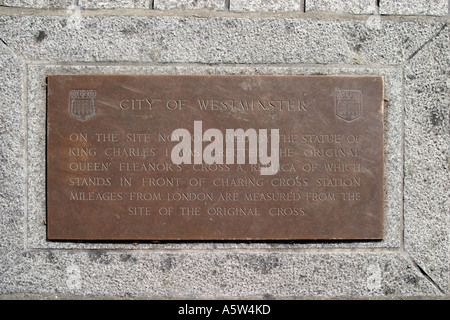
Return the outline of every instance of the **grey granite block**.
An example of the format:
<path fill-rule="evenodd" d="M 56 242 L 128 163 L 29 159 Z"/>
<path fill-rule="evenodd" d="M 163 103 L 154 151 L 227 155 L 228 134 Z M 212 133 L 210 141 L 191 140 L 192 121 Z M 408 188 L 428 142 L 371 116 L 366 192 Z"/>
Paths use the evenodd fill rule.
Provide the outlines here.
<path fill-rule="evenodd" d="M 304 0 L 230 0 L 230 10 L 233 11 L 255 12 L 274 11 L 304 11 Z"/>
<path fill-rule="evenodd" d="M 24 100 L 23 102 L 24 65 L 9 49 L 4 42 L 0 40 L 0 92 L 1 96 L 0 103 L 0 184 L 2 188 L 0 194 L 0 275 L 19 259 L 24 246 L 24 236 L 25 214 L 27 203 L 25 196 L 26 192 L 26 140 Z"/>
<path fill-rule="evenodd" d="M 153 8 L 157 10 L 180 9 L 198 9 L 221 10 L 226 10 L 226 1 L 222 0 L 202 0 L 198 1 L 188 0 L 154 0 Z"/>
<path fill-rule="evenodd" d="M 449 6 L 448 0 L 380 0 L 380 14 L 397 15 L 432 15 L 443 16 L 448 14 Z"/>
<path fill-rule="evenodd" d="M 449 197 L 449 145 L 450 137 L 449 133 L 450 77 L 450 35 L 448 27 L 443 27 L 437 35 L 409 60 L 405 70 L 405 223 L 405 248 L 423 269 L 441 288 L 445 289 L 448 283 L 449 271 L 450 225 L 449 210 L 450 206 Z"/>
<path fill-rule="evenodd" d="M 351 64 L 374 63 L 384 65 L 398 64 L 413 53 L 442 26 L 442 22 L 402 22 L 384 19 L 380 21 L 380 28 L 373 28 L 373 24 L 365 20 L 327 20 L 283 18 L 256 18 L 252 19 L 229 17 L 190 18 L 171 16 L 142 17 L 132 16 L 86 16 L 75 13 L 69 16 L 4 16 L 0 18 L 0 33 L 14 51 L 19 52 L 27 59 L 34 61 L 56 61 L 89 62 L 104 61 L 117 62 L 198 63 L 297 63 L 320 64 Z"/>
<path fill-rule="evenodd" d="M 377 11 L 377 0 L 352 0 L 348 1 L 336 0 L 306 0 L 305 5 L 305 12 L 321 12 L 340 13 L 363 14 L 375 14 Z"/>
<path fill-rule="evenodd" d="M 77 253 L 65 251 L 57 252 L 29 252 L 24 255 L 22 263 L 11 267 L 0 281 L 2 292 L 57 293 L 61 295 L 96 296 L 113 296 L 121 298 L 143 297 L 158 298 L 236 298 L 249 297 L 253 298 L 332 297 L 360 296 L 364 297 L 377 296 L 433 296 L 440 293 L 403 255 L 382 253 L 381 254 L 339 253 L 256 252 L 248 253 L 237 252 L 229 253 L 221 250 L 187 251 L 169 253 L 136 251 L 132 252 L 108 251 L 81 251 Z"/>
<path fill-rule="evenodd" d="M 78 0 L 77 5 L 82 8 L 89 9 L 131 9 L 151 9 L 151 0 L 93 0 Z"/>
<path fill-rule="evenodd" d="M 76 5 L 76 0 L 3 0 L 3 5 L 13 7 L 31 8 L 44 9 L 63 9 L 72 6 Z"/>
<path fill-rule="evenodd" d="M 3 0 L 3 5 L 7 6 L 16 7 L 30 8 L 45 9 L 66 9 L 77 6 L 82 8 L 89 9 L 105 9 L 128 8 L 134 8 L 149 9 L 151 6 L 151 0 Z"/>

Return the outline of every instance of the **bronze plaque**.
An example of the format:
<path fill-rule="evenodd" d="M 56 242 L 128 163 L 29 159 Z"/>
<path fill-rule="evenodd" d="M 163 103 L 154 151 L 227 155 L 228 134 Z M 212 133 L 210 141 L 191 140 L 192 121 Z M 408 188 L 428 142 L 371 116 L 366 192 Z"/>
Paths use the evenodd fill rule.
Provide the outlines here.
<path fill-rule="evenodd" d="M 384 208 L 383 177 L 383 78 L 379 76 L 153 75 L 53 75 L 48 77 L 47 144 L 47 239 L 74 240 L 262 240 L 303 239 L 381 239 L 383 235 Z"/>

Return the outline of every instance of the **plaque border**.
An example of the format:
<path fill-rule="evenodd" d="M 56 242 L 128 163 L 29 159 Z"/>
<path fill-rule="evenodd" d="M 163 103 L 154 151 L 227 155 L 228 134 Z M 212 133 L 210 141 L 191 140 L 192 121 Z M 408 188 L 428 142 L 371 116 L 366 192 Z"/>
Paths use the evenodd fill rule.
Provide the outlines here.
<path fill-rule="evenodd" d="M 388 247 L 398 247 L 400 243 L 399 234 L 396 235 L 393 229 L 398 229 L 400 222 L 400 217 L 385 205 L 384 220 L 385 232 L 383 240 L 266 240 L 254 240 L 250 241 L 236 240 L 208 240 L 188 241 L 178 240 L 157 241 L 166 248 L 173 248 L 179 244 L 186 245 L 190 244 L 197 247 L 206 247 L 214 242 L 229 242 L 230 247 L 237 246 L 248 246 L 252 243 L 257 243 L 262 247 L 267 247 L 267 244 L 274 243 L 281 249 L 287 241 L 296 243 L 301 246 L 332 248 L 337 247 Z M 393 82 L 391 78 L 398 78 L 400 74 L 399 68 L 387 67 L 383 69 L 353 68 L 325 67 L 320 66 L 316 67 L 299 67 L 293 70 L 288 70 L 283 73 L 279 73 L 280 67 L 264 67 L 264 73 L 260 72 L 258 74 L 279 75 L 313 75 L 319 73 L 325 75 L 382 75 L 391 86 Z M 47 241 L 40 232 L 35 233 L 32 227 L 27 235 L 34 248 L 71 248 L 81 246 L 88 248 L 114 248 L 127 245 L 127 240 L 110 240 L 106 241 L 98 240 L 93 241 L 83 240 L 76 241 L 76 246 L 71 240 L 63 240 Z M 198 73 L 187 68 L 180 67 L 178 72 L 166 72 L 164 67 L 150 67 L 146 70 L 131 67 L 123 68 L 112 66 L 108 69 L 103 66 L 102 73 L 107 74 L 204 74 L 210 74 L 214 67 L 206 67 Z M 39 68 L 41 76 L 45 79 L 48 74 L 71 74 L 75 73 L 92 74 L 100 74 L 99 67 L 78 65 L 73 66 L 69 69 L 65 67 L 64 72 L 60 72 L 61 66 L 47 66 L 30 66 L 35 74 Z M 218 74 L 240 74 L 244 68 L 234 67 L 223 67 L 223 71 L 218 70 Z M 393 179 L 393 175 L 387 176 L 387 170 L 385 164 L 385 186 L 401 184 L 398 178 L 395 184 L 386 180 Z M 143 246 L 150 248 L 155 246 L 151 240 L 145 241 L 140 240 Z M 399 208 L 400 195 L 396 191 L 397 199 L 393 207 Z M 386 142 L 391 137 L 387 136 L 385 140 L 385 148 L 384 152 L 386 158 Z M 385 127 L 390 122 L 385 113 Z M 46 111 L 46 97 L 44 93 L 44 108 Z M 33 215 L 27 215 L 32 219 L 37 220 Z M 41 184 L 41 192 L 46 192 Z M 385 192 L 385 197 L 393 194 Z M 45 142 L 45 135 L 40 137 Z M 45 205 L 40 209 L 45 211 Z M 29 226 L 34 224 L 29 220 Z M 43 217 L 41 221 L 45 221 L 45 215 Z M 222 243 L 223 247 L 227 247 L 225 243 Z M 395 159 L 396 163 L 401 160 Z M 389 199 L 385 200 L 388 205 Z M 385 82 L 385 92 L 387 86 Z"/>

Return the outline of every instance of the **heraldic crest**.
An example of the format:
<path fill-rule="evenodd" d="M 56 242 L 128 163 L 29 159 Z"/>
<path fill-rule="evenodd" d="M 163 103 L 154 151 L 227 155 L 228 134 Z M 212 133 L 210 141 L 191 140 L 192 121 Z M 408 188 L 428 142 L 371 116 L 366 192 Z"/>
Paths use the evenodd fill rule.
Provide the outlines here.
<path fill-rule="evenodd" d="M 82 121 L 85 121 L 92 117 L 96 115 L 97 99 L 97 90 L 70 90 L 70 115 L 73 117 Z"/>

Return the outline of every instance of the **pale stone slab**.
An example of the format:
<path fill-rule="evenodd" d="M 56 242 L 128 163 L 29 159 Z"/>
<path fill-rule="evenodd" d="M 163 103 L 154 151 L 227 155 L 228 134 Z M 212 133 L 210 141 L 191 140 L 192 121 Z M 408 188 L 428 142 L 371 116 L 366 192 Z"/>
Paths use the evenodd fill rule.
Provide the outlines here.
<path fill-rule="evenodd" d="M 230 0 L 230 10 L 233 11 L 255 12 L 262 11 L 260 12 L 271 11 L 304 11 L 304 0 L 249 0 Z"/>
<path fill-rule="evenodd" d="M 150 9 L 151 5 L 151 0 L 99 0 L 101 1 L 95 0 L 79 0 L 77 4 L 79 7 L 87 9 L 116 9 L 120 8 L 127 9 Z"/>
<path fill-rule="evenodd" d="M 448 14 L 449 6 L 448 0 L 380 0 L 380 13 L 390 15 L 432 15 L 443 16 Z"/>
<path fill-rule="evenodd" d="M 0 293 L 23 292 L 58 293 L 59 295 L 132 297 L 161 298 L 238 298 L 252 297 L 262 299 L 306 297 L 393 296 L 436 296 L 440 293 L 409 260 L 400 254 L 390 253 L 363 253 L 236 252 L 230 253 L 219 250 L 213 251 L 170 252 L 116 251 L 93 250 L 74 253 L 69 251 L 25 252 L 22 263 L 11 266 L 0 280 Z"/>
<path fill-rule="evenodd" d="M 2 0 L 4 6 L 19 7 L 29 8 L 46 9 L 61 9 L 76 5 L 76 0 Z"/>
<path fill-rule="evenodd" d="M 363 64 L 374 63 L 384 65 L 393 65 L 401 63 L 417 50 L 443 26 L 442 22 L 401 22 L 382 19 L 377 27 L 365 20 L 350 21 L 324 20 L 308 19 L 259 18 L 251 19 L 227 17 L 189 18 L 170 16 L 147 17 L 127 16 L 90 16 L 74 15 L 69 17 L 59 16 L 0 16 L 0 34 L 12 49 L 31 61 L 63 61 L 82 62 L 111 61 L 171 63 L 225 63 L 230 64 L 265 63 L 350 64 Z"/>
<path fill-rule="evenodd" d="M 226 2 L 223 0 L 202 0 L 198 1 L 186 0 L 155 0 L 153 5 L 155 10 L 181 9 L 199 9 L 220 10 L 226 10 Z"/>
<path fill-rule="evenodd" d="M 377 0 L 352 0 L 348 1 L 336 0 L 306 0 L 305 5 L 305 12 L 321 12 L 340 13 L 363 14 L 375 14 L 377 10 Z"/>
<path fill-rule="evenodd" d="M 448 282 L 449 271 L 450 223 L 449 210 L 450 206 L 449 179 L 449 159 L 448 154 L 450 137 L 449 133 L 450 77 L 450 35 L 448 27 L 444 27 L 425 47 L 410 59 L 405 69 L 405 220 L 405 248 L 412 257 L 441 288 L 445 288 Z"/>
<path fill-rule="evenodd" d="M 0 91 L 1 95 L 0 104 L 0 182 L 2 189 L 0 196 L 0 275 L 19 259 L 23 249 L 24 237 L 24 225 L 27 202 L 25 195 L 27 190 L 26 183 L 26 151 L 25 111 L 23 107 L 23 78 L 24 65 L 9 49 L 4 43 L 0 41 Z"/>
<path fill-rule="evenodd" d="M 70 9 L 74 7 L 78 7 L 88 9 L 106 9 L 129 8 L 134 8 L 149 9 L 151 6 L 151 0 L 81 0 L 13 0 L 3 0 L 3 5 L 7 6 L 16 7 L 32 8 L 43 9 Z"/>

